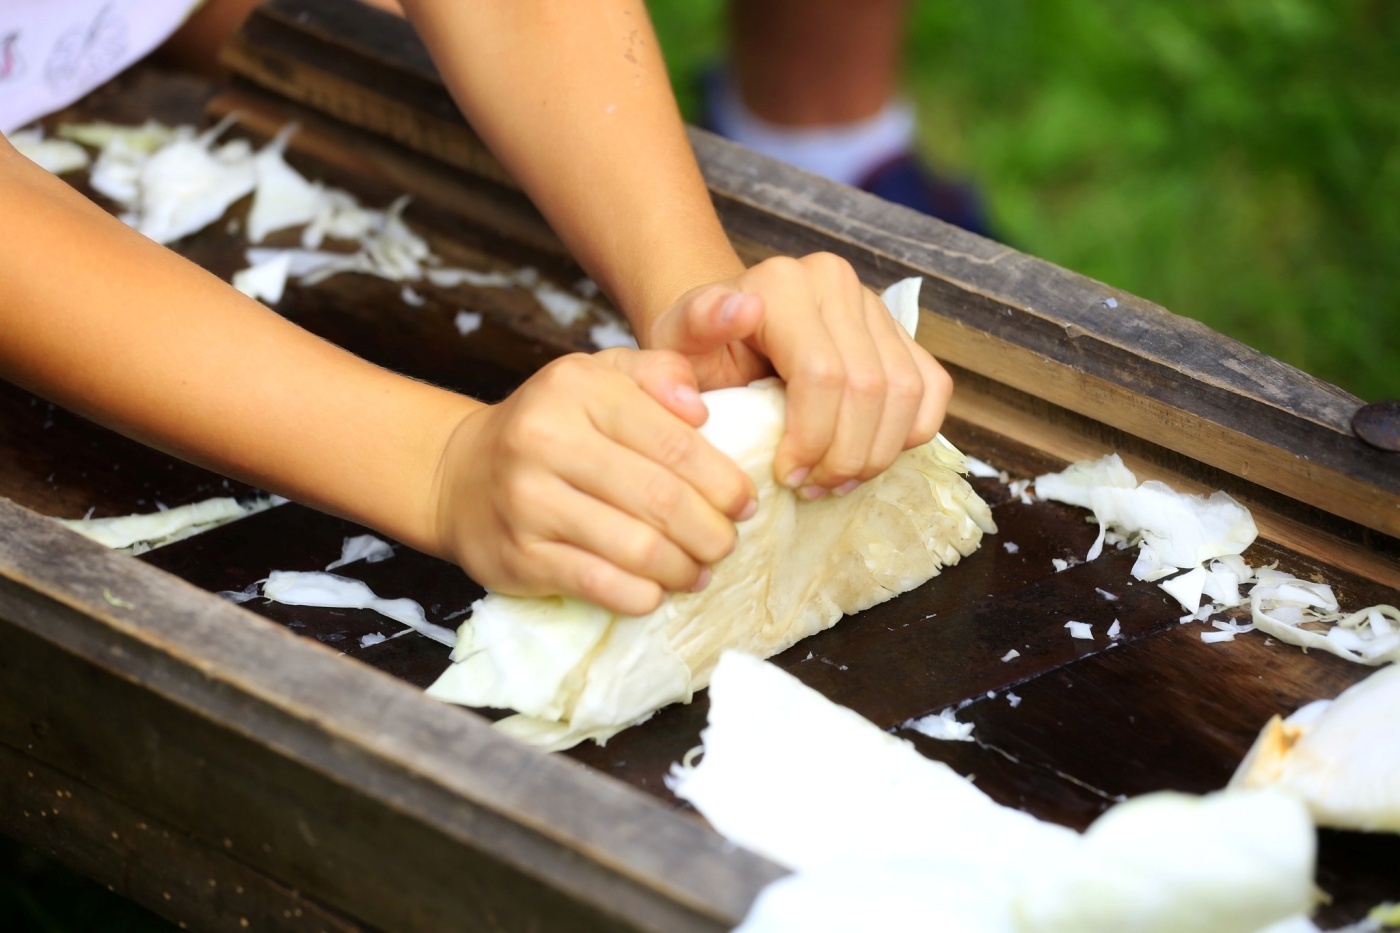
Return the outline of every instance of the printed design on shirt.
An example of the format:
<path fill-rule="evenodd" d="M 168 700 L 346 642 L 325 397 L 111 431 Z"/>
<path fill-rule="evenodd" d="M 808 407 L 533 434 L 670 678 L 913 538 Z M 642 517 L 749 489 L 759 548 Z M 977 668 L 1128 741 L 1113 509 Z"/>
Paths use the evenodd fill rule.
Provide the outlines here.
<path fill-rule="evenodd" d="M 56 42 L 45 66 L 45 79 L 56 90 L 79 84 L 96 85 L 108 77 L 119 68 L 127 45 L 127 24 L 121 16 L 112 12 L 110 5 L 103 5 L 91 23 L 73 28 L 62 34 Z"/>
<path fill-rule="evenodd" d="M 24 70 L 24 61 L 19 52 L 20 31 L 13 31 L 3 37 L 0 41 L 0 82 L 19 78 Z"/>

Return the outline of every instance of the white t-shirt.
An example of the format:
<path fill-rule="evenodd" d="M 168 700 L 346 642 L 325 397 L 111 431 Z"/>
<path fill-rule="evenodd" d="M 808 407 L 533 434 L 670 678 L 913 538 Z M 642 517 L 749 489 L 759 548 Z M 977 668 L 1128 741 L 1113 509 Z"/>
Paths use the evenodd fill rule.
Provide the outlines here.
<path fill-rule="evenodd" d="M 0 132 L 8 133 L 73 102 L 155 49 L 181 25 L 202 0 L 0 0 Z"/>

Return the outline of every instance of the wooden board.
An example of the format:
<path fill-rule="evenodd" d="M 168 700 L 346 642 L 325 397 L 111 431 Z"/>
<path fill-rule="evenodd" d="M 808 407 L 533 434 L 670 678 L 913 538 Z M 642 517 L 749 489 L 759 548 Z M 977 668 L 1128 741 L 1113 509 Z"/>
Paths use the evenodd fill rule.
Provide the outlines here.
<path fill-rule="evenodd" d="M 387 929 L 497 928 L 722 929 L 738 921 L 755 893 L 782 870 L 725 844 L 667 794 L 660 775 L 698 740 L 705 702 L 670 709 L 609 743 L 548 757 L 497 736 L 481 715 L 428 701 L 419 691 L 447 664 L 443 648 L 413 634 L 364 649 L 359 637 L 393 630 L 371 614 L 223 602 L 211 592 L 242 589 L 273 569 L 320 569 L 356 526 L 290 504 L 135 559 L 103 551 L 8 503 L 0 503 L 0 783 L 0 826 L 178 920 L 221 929 L 249 916 L 237 898 L 195 906 L 159 881 L 194 885 L 199 874 L 258 893 L 262 918 L 308 906 L 330 922 Z M 1128 580 L 1129 559 L 1118 552 L 1056 574 L 1050 558 L 1080 559 L 1094 536 L 1080 511 L 1042 503 L 1024 507 L 996 481 L 979 480 L 1002 531 L 962 565 L 905 597 L 852 618 L 775 659 L 795 675 L 886 728 L 963 701 L 979 741 L 941 744 L 901 731 L 1004 802 L 1079 828 L 1121 794 L 1220 787 L 1266 716 L 1341 690 L 1368 670 L 1249 637 L 1207 646 L 1159 589 Z M 1336 582 L 1347 604 L 1396 599 L 1394 541 L 1320 501 L 1302 504 L 1254 480 L 1200 460 L 1197 447 L 1134 435 L 1118 421 L 1128 396 L 1092 396 L 1093 381 L 1074 382 L 1085 342 L 1050 329 L 1038 365 L 1092 395 L 1040 400 L 968 355 L 959 370 L 965 401 L 946 433 L 967 451 L 1023 477 L 1059 467 L 1067 456 L 1123 446 L 1158 476 L 1228 487 L 1283 529 L 1249 556 Z M 988 325 L 968 309 L 1054 318 L 1068 282 L 1098 303 L 1114 293 L 1022 256 L 977 263 L 1000 248 L 701 139 L 716 198 L 748 254 L 834 243 L 877 285 L 911 269 L 933 277 L 940 308 L 923 320 L 990 354 L 1021 339 L 1013 326 Z M 396 284 L 343 275 L 314 288 L 291 287 L 280 312 L 382 364 L 490 397 L 501 395 L 546 359 L 586 344 L 581 328 L 559 329 L 521 291 L 420 288 L 425 307 L 403 305 Z M 409 219 L 451 263 L 491 269 L 535 265 L 563 287 L 579 277 L 535 213 L 498 178 L 460 175 L 425 157 L 245 90 L 251 133 L 265 136 L 293 114 L 307 123 L 291 158 L 301 168 L 380 206 L 414 184 L 438 195 L 411 208 Z M 20 506 L 66 515 L 141 510 L 140 500 L 185 501 L 222 486 L 17 393 L 0 408 L 0 484 Z M 1325 833 L 1320 881 L 1334 896 L 1325 921 L 1353 919 L 1400 887 L 1384 867 L 1398 855 L 1396 838 Z M 449 623 L 481 590 L 442 562 L 401 549 L 389 562 L 346 569 L 386 596 L 414 595 L 434 621 Z M 192 120 L 213 90 L 148 70 L 101 93 L 73 115 L 155 113 Z M 1180 329 L 1181 372 L 1141 391 L 1162 406 L 1209 381 L 1191 354 L 1212 346 L 1278 374 L 1283 369 L 1119 295 L 1125 327 Z M 1289 430 L 1256 464 L 1298 456 L 1333 390 L 1301 379 L 1269 397 Z M 225 277 L 241 265 L 242 242 L 218 226 L 179 243 L 180 250 Z M 34 821 L 22 813 L 43 795 L 21 783 L 30 771 L 84 799 Z M 1147 340 L 1141 362 L 1126 343 L 1100 372 L 1153 373 L 1162 348 Z M 174 843 L 115 849 L 97 839 L 104 830 L 126 840 L 136 822 L 171 833 Z M 1385 504 L 1394 491 L 1360 464 L 1349 481 Z M 482 312 L 488 325 L 465 339 L 450 324 L 459 306 Z M 1095 642 L 1071 640 L 1062 625 L 1071 618 L 1095 624 Z M 1192 407 L 1170 408 L 1181 425 L 1200 427 L 1208 417 Z M 1127 636 L 1112 648 L 1101 633 L 1117 617 Z M 984 264 L 1014 281 L 977 279 Z M 1248 390 L 1236 413 L 1264 403 Z M 146 873 L 121 873 L 139 855 Z"/>

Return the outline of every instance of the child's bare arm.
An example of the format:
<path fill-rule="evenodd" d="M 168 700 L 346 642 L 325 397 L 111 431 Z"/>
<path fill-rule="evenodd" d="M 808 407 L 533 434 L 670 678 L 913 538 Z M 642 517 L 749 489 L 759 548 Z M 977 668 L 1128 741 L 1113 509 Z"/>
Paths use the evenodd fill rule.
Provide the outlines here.
<path fill-rule="evenodd" d="M 936 362 L 897 328 L 843 260 L 827 255 L 771 260 L 746 271 L 721 229 L 688 143 L 644 5 L 640 0 L 408 0 L 403 4 L 426 41 L 459 104 L 494 151 L 506 163 L 579 260 L 628 315 L 643 346 L 673 348 L 693 359 L 704 389 L 744 382 L 775 370 L 789 382 L 792 417 L 774 467 L 779 480 L 833 489 L 883 470 L 901 449 L 931 438 L 942 419 L 952 384 Z"/>
<path fill-rule="evenodd" d="M 300 329 L 192 264 L 134 232 L 28 161 L 0 137 L 0 195 L 8 228 L 0 243 L 0 369 L 14 381 L 156 447 L 378 529 L 404 543 L 460 563 L 486 585 L 509 592 L 579 594 L 623 611 L 644 611 L 667 589 L 686 589 L 733 543 L 732 523 L 752 494 L 747 478 L 642 389 L 683 385 L 690 368 L 674 355 L 627 353 L 560 363 L 568 378 L 537 377 L 507 403 L 493 407 L 380 369 Z M 566 431 L 573 446 L 568 459 L 585 467 L 561 483 L 558 444 Z M 635 422 L 588 421 L 589 405 L 635 414 Z M 598 521 L 623 530 L 605 542 L 586 537 Z M 521 474 L 535 482 L 527 496 L 504 494 Z M 592 473 L 632 480 L 632 484 L 589 484 Z M 683 396 L 676 407 L 696 422 L 695 402 Z M 691 442 L 661 449 L 667 436 Z M 635 423 L 650 424 L 650 432 L 628 430 Z M 673 504 L 664 515 L 654 509 L 662 501 Z"/>

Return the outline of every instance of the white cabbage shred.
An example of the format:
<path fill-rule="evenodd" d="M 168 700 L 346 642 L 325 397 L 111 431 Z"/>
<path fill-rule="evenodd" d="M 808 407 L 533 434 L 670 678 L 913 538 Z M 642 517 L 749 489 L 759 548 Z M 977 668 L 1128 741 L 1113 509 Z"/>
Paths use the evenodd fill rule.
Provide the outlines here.
<path fill-rule="evenodd" d="M 1067 621 L 1064 626 L 1068 630 L 1072 638 L 1076 639 L 1093 640 L 1092 624 L 1078 621 Z"/>
<path fill-rule="evenodd" d="M 607 349 L 617 347 L 637 348 L 638 344 L 631 332 L 623 322 L 611 319 L 590 327 L 590 339 L 594 345 L 600 349 Z"/>
<path fill-rule="evenodd" d="M 902 724 L 901 728 L 910 729 L 933 739 L 957 741 L 973 741 L 972 734 L 975 728 L 973 724 L 959 722 L 956 718 L 956 710 L 950 706 L 939 713 L 910 720 Z"/>
<path fill-rule="evenodd" d="M 428 622 L 420 604 L 409 598 L 386 599 L 379 597 L 362 581 L 323 572 L 273 571 L 263 583 L 261 596 L 284 605 L 329 608 L 368 609 L 401 623 L 451 648 L 457 639 L 451 629 Z"/>
<path fill-rule="evenodd" d="M 267 496 L 240 502 L 232 497 L 218 497 L 151 513 L 91 519 L 56 519 L 64 526 L 110 548 L 128 551 L 136 555 L 195 535 L 288 501 L 280 496 Z"/>
<path fill-rule="evenodd" d="M 1390 605 L 1378 605 L 1343 614 L 1330 586 L 1300 579 L 1266 567 L 1258 571 L 1258 580 L 1249 594 L 1254 626 L 1286 643 L 1306 648 L 1317 648 L 1358 663 L 1376 665 L 1400 661 L 1400 609 Z M 1305 624 L 1330 626 L 1324 631 L 1304 628 Z"/>
<path fill-rule="evenodd" d="M 518 713 L 496 725 L 513 735 L 549 749 L 562 749 L 588 738 L 602 741 L 667 704 L 686 701 L 706 684 L 722 650 L 732 647 L 766 657 L 834 624 L 840 618 L 912 589 L 971 552 L 994 527 L 989 510 L 959 475 L 963 457 L 941 438 L 903 454 L 887 472 L 848 495 L 806 502 L 773 481 L 772 459 L 784 426 L 785 390 L 774 380 L 704 394 L 710 415 L 701 433 L 747 471 L 760 493 L 756 517 L 740 524 L 735 552 L 714 566 L 711 585 L 699 593 L 671 595 L 659 609 L 644 617 L 616 616 L 596 607 L 566 599 L 521 599 L 491 594 L 477 604 L 470 619 L 462 625 L 453 664 L 429 689 L 429 695 L 460 704 L 513 709 Z M 916 300 L 907 286 L 904 300 Z"/>
<path fill-rule="evenodd" d="M 1250 512 L 1226 494 L 1219 491 L 1209 498 L 1179 494 L 1160 482 L 1150 481 L 1140 484 L 1115 453 L 1098 460 L 1075 463 L 1062 472 L 1038 477 L 1035 482 L 1036 496 L 1092 509 L 1101 532 L 1084 559 L 1092 561 L 1100 555 L 1108 530 L 1139 539 L 1144 558 L 1142 572 L 1135 568 L 1134 577 L 1143 580 L 1156 579 L 1182 569 L 1197 567 L 1212 559 L 1242 553 L 1258 534 Z"/>
<path fill-rule="evenodd" d="M 1292 797 L 1271 791 L 1228 791 L 1200 798 L 1174 793 L 1151 794 L 1113 807 L 1082 835 L 993 802 L 971 782 L 774 667 L 737 652 L 726 652 L 713 675 L 702 757 L 695 767 L 674 766 L 668 784 L 726 837 L 795 871 L 766 888 L 740 928 L 741 932 L 870 930 L 893 931 L 957 930 L 966 933 L 1090 933 L 1118 931 L 1249 933 L 1311 909 L 1315 835 L 1306 809 Z"/>
<path fill-rule="evenodd" d="M 232 281 L 234 287 L 249 297 L 274 305 L 281 300 L 290 270 L 293 257 L 287 252 L 268 251 L 274 254 L 234 274 Z"/>
<path fill-rule="evenodd" d="M 1321 700 L 1306 705 L 1285 719 L 1275 715 L 1266 725 L 1229 783 L 1232 788 L 1273 788 L 1291 794 L 1305 803 L 1319 825 L 1374 832 L 1400 832 L 1400 741 L 1395 740 L 1400 714 L 1400 666 L 1388 665 L 1346 690 L 1334 700 Z"/>
<path fill-rule="evenodd" d="M 1085 559 L 1097 558 L 1107 538 L 1114 535 L 1141 548 L 1131 574 L 1144 582 L 1171 577 L 1158 585 L 1186 610 L 1180 622 L 1208 621 L 1213 614 L 1249 604 L 1252 616 L 1250 625 L 1218 620 L 1201 637 L 1205 643 L 1227 642 L 1257 628 L 1289 644 L 1325 650 L 1355 662 L 1374 665 L 1400 660 L 1400 609 L 1385 604 L 1343 613 L 1329 584 L 1301 579 L 1273 568 L 1253 568 L 1240 556 L 1258 534 L 1250 512 L 1222 491 L 1208 498 L 1178 494 L 1163 483 L 1149 481 L 1141 484 L 1115 453 L 1100 459 L 1076 463 L 1061 472 L 1036 479 L 1037 496 L 1091 509 L 1101 530 Z"/>
<path fill-rule="evenodd" d="M 461 336 L 467 336 L 480 329 L 484 317 L 479 313 L 470 312 L 463 310 L 459 310 L 454 319 L 454 324 Z"/>
<path fill-rule="evenodd" d="M 373 535 L 364 534 L 345 538 L 343 542 L 341 557 L 327 565 L 325 570 L 330 571 L 355 562 L 376 563 L 392 558 L 394 552 L 391 544 Z"/>
<path fill-rule="evenodd" d="M 91 160 L 83 147 L 69 140 L 45 138 L 42 126 L 11 133 L 8 138 L 10 142 L 20 153 L 52 174 L 60 175 L 87 168 Z"/>
<path fill-rule="evenodd" d="M 135 198 L 124 204 L 132 210 L 125 219 L 139 231 L 159 243 L 169 243 L 196 232 L 218 220 L 233 203 L 252 193 L 257 183 L 251 147 L 246 140 L 234 140 L 216 148 L 215 142 L 233 122 L 226 119 L 203 134 L 190 138 L 180 135 L 153 153 L 141 164 L 137 173 Z"/>
<path fill-rule="evenodd" d="M 286 125 L 253 159 L 257 185 L 247 220 L 246 232 L 250 243 L 260 243 L 270 233 L 286 228 L 310 223 L 332 208 L 321 185 L 308 180 L 289 166 L 284 157 L 289 140 L 298 128 L 296 123 Z"/>
<path fill-rule="evenodd" d="M 250 268 L 236 272 L 233 284 L 246 294 L 275 305 L 288 279 L 310 286 L 342 273 L 361 273 L 403 283 L 403 302 L 416 308 L 426 303 L 422 295 L 406 283 L 425 280 L 443 289 L 462 286 L 529 289 L 544 311 L 565 328 L 589 314 L 598 321 L 590 335 L 596 347 L 635 346 L 635 342 L 616 318 L 593 303 L 599 289 L 590 279 L 581 279 L 570 292 L 542 279 L 533 267 L 498 273 L 442 266 L 425 239 L 410 229 L 401 216 L 409 198 L 400 196 L 386 211 L 363 207 L 352 193 L 307 179 L 288 164 L 284 155 L 298 125 L 290 123 L 257 152 L 245 139 L 215 145 L 237 116 L 231 116 L 201 135 L 191 126 L 169 127 L 151 120 L 138 128 L 99 123 L 60 126 L 60 139 L 44 139 L 40 128 L 13 134 L 17 148 L 55 174 L 88 166 L 88 155 L 77 142 L 100 150 L 89 177 L 93 188 L 127 210 L 122 219 L 157 242 L 168 243 L 194 233 L 217 221 L 233 203 L 252 193 L 246 228 L 249 243 L 257 245 L 274 232 L 301 226 L 301 249 L 253 248 L 246 253 Z M 354 245 L 354 251 L 321 248 L 327 240 Z"/>

